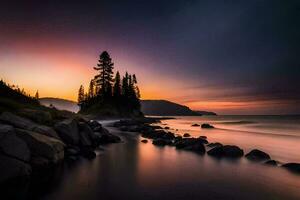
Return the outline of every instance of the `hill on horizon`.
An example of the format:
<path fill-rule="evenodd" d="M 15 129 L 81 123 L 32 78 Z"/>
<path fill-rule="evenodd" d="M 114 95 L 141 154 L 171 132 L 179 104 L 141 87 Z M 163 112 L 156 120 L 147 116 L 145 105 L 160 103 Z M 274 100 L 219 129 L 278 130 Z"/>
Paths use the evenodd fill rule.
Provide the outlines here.
<path fill-rule="evenodd" d="M 142 111 L 145 115 L 149 115 L 168 116 L 192 116 L 211 115 L 216 115 L 216 113 L 204 111 L 194 111 L 189 108 L 189 107 L 166 100 L 142 100 L 141 103 L 142 107 Z"/>
<path fill-rule="evenodd" d="M 65 99 L 50 97 L 46 97 L 42 98 L 39 98 L 40 103 L 45 106 L 49 107 L 51 104 L 56 108 L 60 110 L 65 110 L 77 113 L 79 110 L 79 105 L 78 107 L 77 102 Z"/>

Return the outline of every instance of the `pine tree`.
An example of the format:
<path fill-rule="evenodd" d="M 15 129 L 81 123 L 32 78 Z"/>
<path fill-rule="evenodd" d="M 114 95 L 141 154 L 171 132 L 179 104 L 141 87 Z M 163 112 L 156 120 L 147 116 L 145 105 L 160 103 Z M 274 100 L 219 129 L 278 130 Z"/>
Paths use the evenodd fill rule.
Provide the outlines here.
<path fill-rule="evenodd" d="M 39 94 L 38 89 L 35 95 L 35 99 L 38 100 L 39 98 Z"/>
<path fill-rule="evenodd" d="M 93 98 L 95 95 L 94 81 L 92 79 L 90 82 L 88 94 L 88 98 Z"/>
<path fill-rule="evenodd" d="M 137 85 L 137 79 L 135 74 L 133 74 L 133 81 L 134 87 L 135 95 L 139 100 L 140 98 L 140 91 L 138 86 Z"/>
<path fill-rule="evenodd" d="M 128 79 L 129 77 L 127 71 L 126 73 L 122 80 L 122 95 L 125 97 L 129 96 L 128 95 Z"/>
<path fill-rule="evenodd" d="M 117 98 L 121 96 L 121 83 L 119 71 L 118 70 L 115 76 L 114 83 L 113 92 L 113 96 Z"/>
<path fill-rule="evenodd" d="M 78 92 L 78 105 L 81 106 L 82 106 L 83 103 L 85 99 L 84 87 L 85 86 L 81 85 Z"/>
<path fill-rule="evenodd" d="M 108 52 L 105 51 L 101 53 L 99 61 L 100 62 L 96 65 L 98 66 L 93 68 L 98 71 L 99 71 L 99 74 L 95 76 L 95 84 L 100 87 L 99 93 L 101 93 L 98 95 L 106 95 L 110 96 L 112 93 L 111 89 L 112 91 L 113 73 L 113 67 L 114 63 L 112 63 L 112 60 Z"/>

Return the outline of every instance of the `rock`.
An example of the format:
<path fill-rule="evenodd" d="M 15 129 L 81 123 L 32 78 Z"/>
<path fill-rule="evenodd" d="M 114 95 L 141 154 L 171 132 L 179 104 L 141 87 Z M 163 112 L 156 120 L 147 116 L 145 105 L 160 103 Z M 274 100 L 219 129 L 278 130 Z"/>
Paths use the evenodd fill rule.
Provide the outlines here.
<path fill-rule="evenodd" d="M 1 190 L 2 192 L 3 186 L 8 186 L 8 183 L 11 183 L 12 181 L 16 184 L 21 183 L 21 187 L 25 186 L 26 185 L 22 183 L 23 181 L 28 183 L 31 175 L 32 170 L 30 165 L 26 163 L 8 156 L 7 156 L 0 154 L 0 180 Z M 5 197 L 1 192 L 2 197 L 3 198 L 5 199 Z"/>
<path fill-rule="evenodd" d="M 205 123 L 201 125 L 201 128 L 213 128 L 215 127 L 209 124 Z"/>
<path fill-rule="evenodd" d="M 98 139 L 97 135 L 95 135 L 92 129 L 87 123 L 83 122 L 79 122 L 78 125 L 79 129 L 80 143 L 81 146 L 94 146 L 94 147 L 98 146 Z"/>
<path fill-rule="evenodd" d="M 143 143 L 148 143 L 148 140 L 144 139 L 140 141 Z"/>
<path fill-rule="evenodd" d="M 65 156 L 69 156 L 67 157 L 74 156 L 78 156 L 80 152 L 80 149 L 75 147 L 69 147 L 65 148 Z"/>
<path fill-rule="evenodd" d="M 188 133 L 184 133 L 183 137 L 189 137 L 192 136 Z"/>
<path fill-rule="evenodd" d="M 199 136 L 199 138 L 206 139 L 207 139 L 207 136 Z"/>
<path fill-rule="evenodd" d="M 274 166 L 278 166 L 278 161 L 273 160 L 269 160 L 267 161 L 263 164 Z"/>
<path fill-rule="evenodd" d="M 195 145 L 198 144 L 202 144 L 206 141 L 203 141 L 203 139 L 195 138 L 181 138 L 183 139 L 179 139 L 174 141 L 174 145 L 175 145 L 177 149 L 183 149 L 189 146 Z"/>
<path fill-rule="evenodd" d="M 13 127 L 8 125 L 0 125 L 0 149 L 1 153 L 7 156 L 24 162 L 28 162 L 30 159 L 30 151 L 27 145 L 22 139 L 18 138 Z"/>
<path fill-rule="evenodd" d="M 34 132 L 22 129 L 16 129 L 16 135 L 20 138 L 26 143 L 30 150 L 32 159 L 31 160 L 38 157 L 48 160 L 49 163 L 57 163 L 63 160 L 64 158 L 64 150 L 65 144 L 61 141 L 54 138 L 39 134 L 39 133 Z"/>
<path fill-rule="evenodd" d="M 152 143 L 154 145 L 159 146 L 163 146 L 168 145 L 172 143 L 172 141 L 166 139 L 158 138 L 159 139 L 154 139 Z"/>
<path fill-rule="evenodd" d="M 47 126 L 41 125 L 39 125 L 25 118 L 23 118 L 8 112 L 5 112 L 0 115 L 0 121 L 11 125 L 17 128 L 23 129 L 36 132 L 47 136 L 54 137 L 59 139 L 59 137 L 55 131 L 51 128 Z"/>
<path fill-rule="evenodd" d="M 52 125 L 53 121 L 52 116 L 48 111 L 41 110 L 27 109 L 28 108 L 24 109 L 17 113 L 24 118 L 27 118 L 39 124 L 43 124 Z"/>
<path fill-rule="evenodd" d="M 228 145 L 223 146 L 215 147 L 207 152 L 208 155 L 219 158 L 229 158 L 234 159 L 242 157 L 244 153 L 243 150 L 236 146 Z"/>
<path fill-rule="evenodd" d="M 199 127 L 201 125 L 197 124 L 193 124 L 190 126 L 195 127 Z"/>
<path fill-rule="evenodd" d="M 66 144 L 71 145 L 78 145 L 80 140 L 80 137 L 77 122 L 75 119 L 68 119 L 61 122 L 56 123 L 55 125 L 55 129 L 59 135 L 60 137 Z"/>
<path fill-rule="evenodd" d="M 200 154 L 205 154 L 206 151 L 204 145 L 201 143 L 195 143 L 197 144 L 190 145 L 183 148 L 183 150 L 186 150 L 196 152 Z"/>
<path fill-rule="evenodd" d="M 166 128 L 163 128 L 167 130 L 171 128 L 169 127 L 165 127 Z"/>
<path fill-rule="evenodd" d="M 206 146 L 210 147 L 219 147 L 224 146 L 220 143 L 216 142 L 217 143 L 211 143 Z"/>
<path fill-rule="evenodd" d="M 82 148 L 81 148 L 80 152 L 82 156 L 88 159 L 94 159 L 96 157 L 96 153 L 94 152 L 92 148 L 88 147 L 84 147 Z"/>
<path fill-rule="evenodd" d="M 286 163 L 288 164 L 283 164 L 282 167 L 285 168 L 290 171 L 296 173 L 300 173 L 300 163 Z"/>
<path fill-rule="evenodd" d="M 257 149 L 255 149 L 251 151 L 247 154 L 244 156 L 249 160 L 258 162 L 268 160 L 270 159 L 270 156 L 266 153 Z"/>
<path fill-rule="evenodd" d="M 112 134 L 111 134 L 105 129 L 107 131 L 104 131 L 101 133 L 96 132 L 98 133 L 94 133 L 99 136 L 99 144 L 106 144 L 113 143 L 117 143 L 121 142 L 121 138 Z"/>
<path fill-rule="evenodd" d="M 98 122 L 95 120 L 90 120 L 88 123 L 88 124 L 93 130 L 98 128 L 101 127 L 102 129 L 102 125 Z"/>

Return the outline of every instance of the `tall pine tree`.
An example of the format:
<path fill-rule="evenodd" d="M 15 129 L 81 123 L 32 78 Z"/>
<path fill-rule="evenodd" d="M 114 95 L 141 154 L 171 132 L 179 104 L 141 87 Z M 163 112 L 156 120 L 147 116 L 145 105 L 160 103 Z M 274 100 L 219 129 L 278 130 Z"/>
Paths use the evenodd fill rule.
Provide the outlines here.
<path fill-rule="evenodd" d="M 119 98 L 121 95 L 121 83 L 119 71 L 118 70 L 115 76 L 113 90 L 113 95 L 115 98 Z"/>
<path fill-rule="evenodd" d="M 110 56 L 107 51 L 105 51 L 101 53 L 99 61 L 100 62 L 96 65 L 98 66 L 93 68 L 99 72 L 95 77 L 95 84 L 100 88 L 99 93 L 98 95 L 105 96 L 110 96 L 112 95 L 112 91 L 113 73 L 113 67 L 114 63 L 112 63 L 112 60 Z"/>
<path fill-rule="evenodd" d="M 82 105 L 85 100 L 84 86 L 82 85 L 81 85 L 78 92 L 78 104 L 81 108 L 82 106 Z"/>

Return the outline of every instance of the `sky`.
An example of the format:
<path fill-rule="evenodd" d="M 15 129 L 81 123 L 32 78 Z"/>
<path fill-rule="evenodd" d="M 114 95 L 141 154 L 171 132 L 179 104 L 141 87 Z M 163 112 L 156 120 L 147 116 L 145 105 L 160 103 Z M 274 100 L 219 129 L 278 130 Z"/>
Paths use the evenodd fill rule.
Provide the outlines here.
<path fill-rule="evenodd" d="M 253 0 L 249 1 L 227 0 L 209 0 L 205 1 L 187 0 L 178 0 L 168 1 L 160 0 L 143 1 L 139 0 L 79 1 L 49 0 L 37 1 L 30 0 L 18 1 L 1 1 L 0 12 L 0 78 L 12 84 L 17 84 L 33 95 L 38 90 L 41 97 L 56 97 L 76 100 L 80 84 L 88 85 L 89 80 L 96 74 L 93 68 L 97 63 L 99 54 L 105 50 L 109 52 L 115 64 L 114 68 L 122 73 L 128 71 L 137 75 L 143 99 L 165 99 L 186 105 L 195 110 L 207 110 L 223 114 L 300 114 L 300 0 Z"/>

